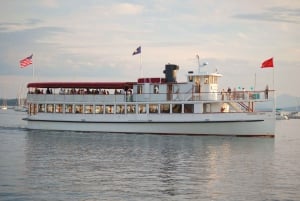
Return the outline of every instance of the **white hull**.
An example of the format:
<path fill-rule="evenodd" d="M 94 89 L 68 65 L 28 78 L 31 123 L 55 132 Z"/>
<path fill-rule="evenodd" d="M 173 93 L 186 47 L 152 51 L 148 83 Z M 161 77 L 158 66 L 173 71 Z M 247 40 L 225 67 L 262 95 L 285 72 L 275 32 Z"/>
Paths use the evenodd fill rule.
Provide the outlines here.
<path fill-rule="evenodd" d="M 176 135 L 180 134 L 185 135 L 206 135 L 239 136 L 267 136 L 274 137 L 274 132 L 275 118 L 273 118 L 271 114 L 264 113 L 255 115 L 233 114 L 220 114 L 216 120 L 216 114 L 213 115 L 215 120 L 209 119 L 210 115 L 205 115 L 206 118 L 199 118 L 195 122 L 196 114 L 193 121 L 189 121 L 191 116 L 187 116 L 186 120 L 173 119 L 172 121 L 165 117 L 157 118 L 155 122 L 148 117 L 147 120 L 135 120 L 133 119 L 125 121 L 121 119 L 117 119 L 103 120 L 99 121 L 86 114 L 86 118 L 82 118 L 83 116 L 75 118 L 64 118 L 64 120 L 52 119 L 47 119 L 40 117 L 36 120 L 32 119 L 28 119 L 28 128 L 31 129 L 54 130 L 86 131 L 89 132 L 102 132 L 125 133 L 138 133 L 161 134 L 169 134 Z M 203 114 L 198 116 L 204 116 Z"/>

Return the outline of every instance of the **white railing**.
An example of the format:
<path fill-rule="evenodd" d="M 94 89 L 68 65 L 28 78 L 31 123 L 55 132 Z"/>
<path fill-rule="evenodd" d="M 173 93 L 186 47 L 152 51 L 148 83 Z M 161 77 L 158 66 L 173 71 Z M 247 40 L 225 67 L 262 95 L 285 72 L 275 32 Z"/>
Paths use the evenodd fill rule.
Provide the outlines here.
<path fill-rule="evenodd" d="M 226 102 L 231 101 L 239 102 L 246 101 L 260 102 L 273 101 L 274 99 L 274 91 L 269 91 L 267 95 L 264 91 L 236 91 L 238 92 L 226 93 L 217 92 L 213 93 L 204 93 L 206 92 L 198 93 L 194 93 L 190 92 L 184 93 L 174 93 L 166 94 L 168 93 L 150 94 L 134 94 L 130 95 L 122 94 L 112 94 L 108 95 L 98 94 L 27 94 L 27 102 L 54 102 L 52 103 L 70 102 L 78 103 L 85 102 L 105 102 L 105 103 L 109 102 L 113 103 L 124 102 L 150 102 L 171 101 L 175 102 L 186 101 L 222 101 Z"/>

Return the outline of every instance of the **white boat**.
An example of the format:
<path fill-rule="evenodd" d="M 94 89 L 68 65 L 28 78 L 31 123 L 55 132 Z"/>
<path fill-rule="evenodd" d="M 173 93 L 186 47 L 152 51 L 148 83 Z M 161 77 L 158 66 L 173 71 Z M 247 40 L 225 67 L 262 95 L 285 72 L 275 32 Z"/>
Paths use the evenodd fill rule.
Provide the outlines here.
<path fill-rule="evenodd" d="M 276 111 L 276 120 L 289 120 L 288 113 L 280 111 Z"/>
<path fill-rule="evenodd" d="M 7 104 L 7 100 L 6 99 L 2 99 L 2 104 L 1 109 L 3 110 L 7 110 L 8 108 Z"/>
<path fill-rule="evenodd" d="M 273 105 L 274 99 L 273 91 L 271 89 L 265 99 L 265 91 L 239 91 L 233 90 L 229 93 L 219 92 L 218 82 L 222 75 L 218 73 L 210 73 L 204 72 L 194 73 L 190 71 L 185 82 L 177 82 L 177 72 L 180 68 L 176 65 L 166 64 L 163 77 L 140 78 L 134 82 L 37 82 L 28 84 L 27 102 L 29 106 L 27 120 L 29 129 L 62 130 L 125 133 L 169 134 L 202 135 L 239 136 L 263 136 L 274 137 L 275 123 L 275 110 L 265 111 L 256 111 L 255 105 L 261 103 Z"/>

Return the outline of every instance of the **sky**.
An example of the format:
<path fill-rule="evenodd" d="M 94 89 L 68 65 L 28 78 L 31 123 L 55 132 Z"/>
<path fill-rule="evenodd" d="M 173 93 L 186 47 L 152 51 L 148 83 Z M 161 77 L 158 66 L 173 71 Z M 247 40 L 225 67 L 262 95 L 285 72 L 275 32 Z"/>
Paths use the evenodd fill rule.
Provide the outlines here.
<path fill-rule="evenodd" d="M 277 95 L 286 94 L 293 96 L 300 97 L 299 83 L 300 63 L 300 0 L 238 0 L 185 0 L 156 0 L 142 1 L 134 0 L 130 1 L 112 0 L 28 0 L 24 1 L 14 0 L 1 2 L 0 15 L 0 97 L 11 98 L 25 94 L 27 82 L 64 81 L 136 81 L 138 77 L 164 77 L 163 71 L 166 63 L 178 64 L 180 68 L 177 77 L 178 81 L 186 81 L 186 76 L 189 70 L 198 71 L 198 63 L 196 55 L 199 55 L 200 61 L 209 63 L 201 71 L 213 72 L 217 69 L 223 76 L 220 81 L 220 89 L 230 87 L 242 87 L 249 89 L 264 90 L 268 83 L 270 89 L 276 89 Z M 24 68 L 20 68 L 19 61 L 33 53 L 33 64 Z M 274 68 L 261 69 L 261 62 L 274 57 Z M 133 56 L 132 54 L 138 46 L 142 46 L 142 54 Z"/>

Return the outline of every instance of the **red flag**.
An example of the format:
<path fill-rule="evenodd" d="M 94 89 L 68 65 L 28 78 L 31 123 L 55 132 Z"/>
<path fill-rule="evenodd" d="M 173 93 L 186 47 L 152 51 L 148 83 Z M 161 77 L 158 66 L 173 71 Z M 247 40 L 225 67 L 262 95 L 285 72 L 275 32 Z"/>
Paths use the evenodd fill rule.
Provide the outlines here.
<path fill-rule="evenodd" d="M 32 60 L 33 54 L 29 56 L 24 59 L 20 60 L 20 67 L 23 68 L 31 64 L 32 64 Z"/>
<path fill-rule="evenodd" d="M 261 68 L 273 68 L 274 67 L 273 62 L 273 58 L 269 58 L 271 59 L 266 60 L 262 63 Z"/>

